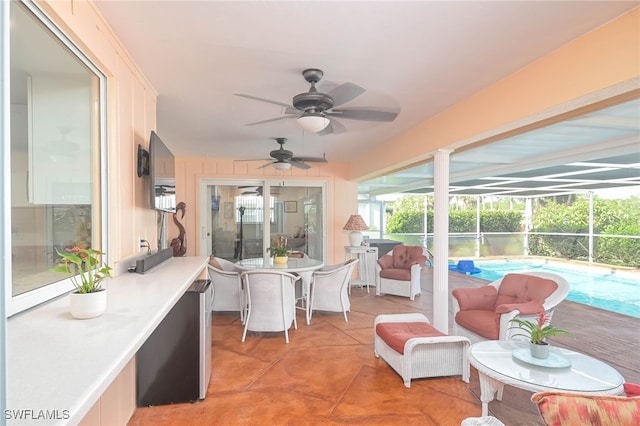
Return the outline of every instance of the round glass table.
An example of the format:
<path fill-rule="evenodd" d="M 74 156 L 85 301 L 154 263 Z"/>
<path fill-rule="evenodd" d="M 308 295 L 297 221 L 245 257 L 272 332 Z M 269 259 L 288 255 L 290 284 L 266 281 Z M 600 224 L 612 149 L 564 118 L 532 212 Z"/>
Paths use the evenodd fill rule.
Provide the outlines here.
<path fill-rule="evenodd" d="M 473 344 L 469 350 L 470 363 L 478 370 L 481 392 L 482 416 L 488 415 L 488 403 L 493 400 L 497 392 L 497 400 L 502 400 L 503 388 L 505 384 L 533 392 L 544 391 L 562 391 L 609 395 L 622 394 L 624 380 L 618 371 L 602 361 L 581 353 L 558 347 L 550 347 L 551 360 L 547 363 L 521 355 L 528 349 L 528 342 L 515 340 L 509 341 L 484 341 Z"/>

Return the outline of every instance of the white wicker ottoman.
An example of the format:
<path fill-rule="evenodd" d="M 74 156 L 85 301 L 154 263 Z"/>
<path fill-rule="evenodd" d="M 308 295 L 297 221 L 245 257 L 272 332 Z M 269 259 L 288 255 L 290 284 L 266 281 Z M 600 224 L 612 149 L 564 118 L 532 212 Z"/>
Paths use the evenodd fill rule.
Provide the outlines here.
<path fill-rule="evenodd" d="M 469 341 L 466 337 L 442 335 L 427 337 L 412 333 L 411 329 L 425 329 L 438 334 L 437 330 L 430 326 L 428 319 L 423 314 L 415 313 L 408 314 L 392 314 L 378 315 L 374 322 L 374 352 L 376 357 L 380 357 L 396 371 L 402 378 L 406 387 L 410 389 L 411 379 L 419 378 L 461 375 L 464 382 L 469 383 L 470 368 L 468 357 Z M 403 354 L 394 349 L 390 345 L 398 347 L 398 336 L 406 338 Z M 394 342 L 387 342 L 378 334 L 378 330 L 388 337 L 390 328 L 394 329 Z M 392 327 L 383 326 L 379 330 L 378 324 L 395 323 Z"/>

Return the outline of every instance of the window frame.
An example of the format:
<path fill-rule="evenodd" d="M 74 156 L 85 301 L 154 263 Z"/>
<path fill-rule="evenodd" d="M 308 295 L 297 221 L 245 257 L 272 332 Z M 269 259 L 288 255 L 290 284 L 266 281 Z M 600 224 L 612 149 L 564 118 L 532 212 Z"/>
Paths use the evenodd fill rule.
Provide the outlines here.
<path fill-rule="evenodd" d="M 107 181 L 108 162 L 107 149 L 107 77 L 79 47 L 40 7 L 31 0 L 19 0 L 14 7 L 19 7 L 23 6 L 39 20 L 62 44 L 98 78 L 98 110 L 97 119 L 98 133 L 97 152 L 100 157 L 98 162 L 92 160 L 92 164 L 99 164 L 99 169 L 95 175 L 100 184 L 93 187 L 99 188 L 99 195 L 93 199 L 98 201 L 92 208 L 98 210 L 99 219 L 96 223 L 92 222 L 92 226 L 99 227 L 95 234 L 99 235 L 100 249 L 103 253 L 108 253 L 107 212 L 107 196 L 108 192 Z M 54 282 L 19 295 L 13 296 L 13 272 L 11 267 L 7 267 L 5 273 L 5 281 L 4 290 L 6 318 L 51 300 L 73 290 L 74 287 L 70 279 Z M 3 105 L 5 124 L 3 149 L 6 160 L 5 166 L 10 170 L 10 131 L 8 118 L 10 114 L 10 98 L 6 96 L 3 100 Z M 11 178 L 9 173 L 3 190 L 4 194 L 4 204 L 3 208 L 5 232 L 10 228 L 12 223 L 11 210 L 12 206 L 11 195 Z M 10 84 L 9 37 L 6 37 L 6 52 L 4 56 L 7 60 L 3 72 L 2 91 L 7 94 Z M 5 238 L 5 246 L 6 258 L 10 259 L 12 255 L 12 238 Z M 10 14 L 3 17 L 3 26 L 9 27 Z M 102 258 L 106 262 L 110 262 L 107 254 Z"/>

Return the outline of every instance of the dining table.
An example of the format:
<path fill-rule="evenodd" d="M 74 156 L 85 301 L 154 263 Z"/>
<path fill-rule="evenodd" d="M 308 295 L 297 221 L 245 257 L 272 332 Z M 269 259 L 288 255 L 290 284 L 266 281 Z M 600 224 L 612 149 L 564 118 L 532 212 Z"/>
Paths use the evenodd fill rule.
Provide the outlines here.
<path fill-rule="evenodd" d="M 313 259 L 305 257 L 303 258 L 295 258 L 289 257 L 285 263 L 274 263 L 274 257 L 264 257 L 243 259 L 236 262 L 236 266 L 243 271 L 256 270 L 264 269 L 265 270 L 279 270 L 300 276 L 300 286 L 296 288 L 296 294 L 297 308 L 305 310 L 305 318 L 308 326 L 310 323 L 310 318 L 309 293 L 313 272 L 323 267 L 324 263 L 320 260 Z"/>

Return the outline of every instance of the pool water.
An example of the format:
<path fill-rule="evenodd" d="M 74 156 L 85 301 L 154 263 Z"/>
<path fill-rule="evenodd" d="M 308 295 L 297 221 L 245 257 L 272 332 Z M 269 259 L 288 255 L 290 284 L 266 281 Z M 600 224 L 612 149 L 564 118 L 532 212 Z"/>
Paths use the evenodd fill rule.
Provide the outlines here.
<path fill-rule="evenodd" d="M 576 302 L 634 317 L 640 318 L 640 274 L 622 271 L 616 271 L 605 268 L 585 265 L 568 264 L 543 260 L 504 260 L 492 261 L 474 261 L 475 266 L 481 269 L 481 272 L 472 276 L 493 281 L 511 272 L 543 271 L 556 273 L 564 277 L 570 283 L 570 289 L 567 299 Z"/>

